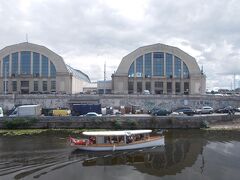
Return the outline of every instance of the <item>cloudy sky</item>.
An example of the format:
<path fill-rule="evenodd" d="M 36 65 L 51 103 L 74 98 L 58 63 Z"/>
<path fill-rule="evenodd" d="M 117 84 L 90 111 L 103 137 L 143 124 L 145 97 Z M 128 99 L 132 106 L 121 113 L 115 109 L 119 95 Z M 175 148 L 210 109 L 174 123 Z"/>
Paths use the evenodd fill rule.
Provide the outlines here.
<path fill-rule="evenodd" d="M 111 75 L 117 68 L 123 56 L 142 46 L 158 43 L 161 43 L 178 47 L 194 57 L 195 57 L 200 67 L 203 66 L 204 71 L 207 76 L 207 89 L 222 88 L 233 88 L 233 74 L 236 73 L 236 87 L 240 86 L 240 1 L 236 0 L 183 0 L 179 1 L 173 0 L 0 0 L 0 48 L 10 45 L 26 41 L 26 34 L 28 34 L 28 42 L 44 45 L 63 57 L 66 63 L 88 74 L 92 81 L 103 79 L 104 63 L 106 61 L 107 69 L 107 78 L 111 80 Z"/>

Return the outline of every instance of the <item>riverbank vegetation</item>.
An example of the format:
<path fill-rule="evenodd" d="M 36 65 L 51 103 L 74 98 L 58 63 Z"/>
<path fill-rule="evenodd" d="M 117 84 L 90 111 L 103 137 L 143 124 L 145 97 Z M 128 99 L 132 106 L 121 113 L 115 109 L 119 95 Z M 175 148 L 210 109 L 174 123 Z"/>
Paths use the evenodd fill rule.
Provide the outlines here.
<path fill-rule="evenodd" d="M 55 135 L 53 134 L 59 135 L 59 134 L 64 136 L 73 135 L 75 136 L 80 134 L 81 132 L 86 131 L 88 130 L 86 129 L 21 129 L 15 130 L 17 129 L 12 130 L 4 129 L 5 130 L 0 130 L 0 136 L 18 136 L 25 135 L 29 136 L 36 135 Z M 95 131 L 100 129 L 91 129 L 91 131 Z"/>

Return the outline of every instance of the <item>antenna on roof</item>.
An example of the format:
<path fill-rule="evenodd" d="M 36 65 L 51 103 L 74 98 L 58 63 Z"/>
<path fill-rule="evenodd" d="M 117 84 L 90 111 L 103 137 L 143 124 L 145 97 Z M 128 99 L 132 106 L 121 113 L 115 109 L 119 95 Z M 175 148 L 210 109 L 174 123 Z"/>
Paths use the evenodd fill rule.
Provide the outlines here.
<path fill-rule="evenodd" d="M 203 74 L 203 64 L 201 67 L 201 74 Z"/>
<path fill-rule="evenodd" d="M 28 34 L 26 32 L 26 41 L 28 44 Z"/>

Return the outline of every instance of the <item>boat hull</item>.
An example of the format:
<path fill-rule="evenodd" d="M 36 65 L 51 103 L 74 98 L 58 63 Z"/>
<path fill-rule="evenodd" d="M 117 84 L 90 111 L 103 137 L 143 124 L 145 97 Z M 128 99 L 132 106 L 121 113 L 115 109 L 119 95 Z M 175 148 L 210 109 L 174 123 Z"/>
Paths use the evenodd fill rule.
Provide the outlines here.
<path fill-rule="evenodd" d="M 139 149 L 151 147 L 157 146 L 161 146 L 164 145 L 164 137 L 160 137 L 153 140 L 140 142 L 136 143 L 132 143 L 121 145 L 115 144 L 104 146 L 105 145 L 98 146 L 100 145 L 76 145 L 73 143 L 70 145 L 73 147 L 81 150 L 90 151 L 115 151 L 128 150 Z"/>

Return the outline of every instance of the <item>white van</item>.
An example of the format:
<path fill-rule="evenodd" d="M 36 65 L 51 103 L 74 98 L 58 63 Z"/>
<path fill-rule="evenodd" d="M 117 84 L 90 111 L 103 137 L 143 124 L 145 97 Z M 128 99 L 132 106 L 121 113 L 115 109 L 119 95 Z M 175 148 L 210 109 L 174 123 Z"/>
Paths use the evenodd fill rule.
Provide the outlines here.
<path fill-rule="evenodd" d="M 3 117 L 3 110 L 1 106 L 0 109 L 0 117 Z"/>
<path fill-rule="evenodd" d="M 12 117 L 16 117 L 31 116 L 39 116 L 41 115 L 41 111 L 42 111 L 41 105 L 21 105 L 23 106 L 18 106 L 12 113 L 12 114 L 8 116 Z"/>

